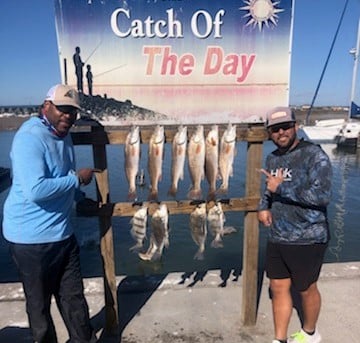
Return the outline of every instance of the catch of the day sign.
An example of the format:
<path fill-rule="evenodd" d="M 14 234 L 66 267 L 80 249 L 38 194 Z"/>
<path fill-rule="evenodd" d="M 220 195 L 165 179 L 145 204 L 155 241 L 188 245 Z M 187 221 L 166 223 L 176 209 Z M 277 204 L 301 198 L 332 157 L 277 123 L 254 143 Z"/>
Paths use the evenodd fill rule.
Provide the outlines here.
<path fill-rule="evenodd" d="M 104 96 L 125 102 L 129 101 L 136 106 L 156 113 L 155 121 L 161 120 L 163 124 L 218 124 L 262 121 L 268 109 L 279 105 L 288 106 L 291 52 L 292 0 L 275 1 L 271 0 L 216 0 L 146 1 L 142 0 L 122 1 L 113 0 L 101 1 L 87 1 L 55 0 L 55 7 L 61 79 L 71 85 L 77 85 L 82 93 L 86 94 L 85 67 L 92 72 L 92 96 Z M 72 66 L 76 51 L 77 66 Z M 134 119 L 128 114 L 128 122 Z"/>

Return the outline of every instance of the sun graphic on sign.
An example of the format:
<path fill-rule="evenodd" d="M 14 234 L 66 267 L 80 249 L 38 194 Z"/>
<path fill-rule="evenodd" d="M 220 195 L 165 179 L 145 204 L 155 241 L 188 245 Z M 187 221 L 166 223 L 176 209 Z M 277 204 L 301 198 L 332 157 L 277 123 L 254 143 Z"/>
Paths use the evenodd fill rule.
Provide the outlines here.
<path fill-rule="evenodd" d="M 261 32 L 263 25 L 269 26 L 269 22 L 271 22 L 275 25 L 277 25 L 277 21 L 278 17 L 277 13 L 283 12 L 285 9 L 276 8 L 280 1 L 273 2 L 270 0 L 244 0 L 245 6 L 238 8 L 241 10 L 245 10 L 249 12 L 243 17 L 245 18 L 249 17 L 250 18 L 246 25 L 247 26 L 251 25 L 254 27 L 258 27 Z"/>

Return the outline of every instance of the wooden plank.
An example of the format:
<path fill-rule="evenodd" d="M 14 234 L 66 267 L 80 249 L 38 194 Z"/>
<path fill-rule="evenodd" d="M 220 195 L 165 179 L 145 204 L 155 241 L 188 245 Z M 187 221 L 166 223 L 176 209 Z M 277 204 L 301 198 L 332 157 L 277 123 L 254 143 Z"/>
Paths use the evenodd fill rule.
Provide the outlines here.
<path fill-rule="evenodd" d="M 118 335 L 119 331 L 119 318 L 118 309 L 117 290 L 115 270 L 113 234 L 111 220 L 111 216 L 99 216 L 100 236 L 100 246 L 102 258 L 104 274 L 103 278 L 104 282 L 105 312 L 105 320 L 106 318 L 105 329 L 106 333 L 110 335 Z M 106 144 L 98 144 L 93 146 L 94 167 L 103 170 L 103 172 L 95 174 L 96 178 L 97 192 L 97 198 L 100 203 L 107 204 L 110 200 L 107 166 L 106 149 Z M 102 127 L 92 127 L 92 129 L 94 136 L 101 136 L 103 129 Z"/>
<path fill-rule="evenodd" d="M 142 206 L 148 207 L 149 215 L 152 215 L 160 203 L 144 201 L 146 202 L 124 202 L 112 203 L 110 202 L 102 204 L 96 211 L 92 208 L 87 211 L 85 210 L 81 211 L 80 215 L 89 216 L 112 216 L 131 217 Z M 236 211 L 256 211 L 259 200 L 259 197 L 249 197 L 247 198 L 240 198 L 220 199 L 222 206 L 223 212 Z M 205 201 L 199 201 L 184 200 L 180 201 L 160 201 L 167 205 L 170 215 L 179 214 L 190 214 L 198 204 Z M 215 203 L 212 201 L 207 203 L 207 209 L 213 207 Z"/>
<path fill-rule="evenodd" d="M 74 145 L 91 145 L 114 144 L 124 144 L 128 133 L 130 129 L 130 126 L 123 126 L 116 130 L 104 131 L 104 127 L 92 127 L 92 132 L 73 132 L 71 133 Z M 262 142 L 268 139 L 268 133 L 261 124 L 261 126 L 253 124 L 238 124 L 237 131 L 237 141 Z M 140 128 L 141 143 L 148 143 L 153 132 L 153 127 L 145 126 Z M 177 131 L 177 126 L 173 125 L 164 126 L 165 130 L 165 139 L 167 143 L 171 143 Z M 188 140 L 196 129 L 196 125 L 188 125 Z M 219 135 L 221 136 L 226 128 L 226 125 L 219 125 Z M 204 125 L 205 136 L 210 129 L 210 125 Z"/>
<path fill-rule="evenodd" d="M 247 326 L 255 325 L 256 321 L 258 288 L 258 263 L 259 241 L 259 225 L 257 217 L 257 212 L 249 212 L 245 212 L 244 221 L 243 259 L 243 283 L 242 306 L 242 320 L 244 325 Z M 263 145 L 262 143 L 248 143 L 246 179 L 246 189 L 245 194 L 249 197 L 260 197 L 261 175 L 257 170 L 261 169 Z"/>

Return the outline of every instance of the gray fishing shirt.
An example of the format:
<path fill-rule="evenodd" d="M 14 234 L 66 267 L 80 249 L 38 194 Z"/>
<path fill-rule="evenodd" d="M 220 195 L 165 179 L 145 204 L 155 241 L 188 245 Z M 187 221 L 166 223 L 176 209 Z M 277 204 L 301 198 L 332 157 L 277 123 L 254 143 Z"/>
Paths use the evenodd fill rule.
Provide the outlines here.
<path fill-rule="evenodd" d="M 265 190 L 259 204 L 258 211 L 270 209 L 272 214 L 272 224 L 269 230 L 269 241 L 284 244 L 303 244 L 326 243 L 330 239 L 326 208 L 330 201 L 331 195 L 332 166 L 327 155 L 320 146 L 300 139 L 299 144 L 293 149 L 283 154 L 277 149 L 267 156 L 266 163 L 266 170 L 275 176 L 282 168 L 284 180 L 277 188 L 275 193 Z"/>

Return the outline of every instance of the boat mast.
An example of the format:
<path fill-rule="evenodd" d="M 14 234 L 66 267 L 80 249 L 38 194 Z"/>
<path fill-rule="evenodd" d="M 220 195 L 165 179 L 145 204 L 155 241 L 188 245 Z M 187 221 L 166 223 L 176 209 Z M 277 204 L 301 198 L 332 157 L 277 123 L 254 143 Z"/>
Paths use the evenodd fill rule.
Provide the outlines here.
<path fill-rule="evenodd" d="M 336 31 L 329 51 L 325 64 L 323 69 L 316 89 L 310 106 L 304 123 L 309 124 L 309 118 L 315 101 L 322 81 L 331 55 L 340 29 L 349 0 L 346 0 Z"/>
<path fill-rule="evenodd" d="M 351 49 L 350 52 L 354 57 L 354 64 L 353 71 L 352 84 L 350 101 L 349 116 L 350 120 L 351 116 L 352 105 L 354 101 L 356 84 L 357 74 L 358 60 L 359 56 L 360 44 L 360 18 L 358 24 L 358 28 L 357 41 L 356 48 Z"/>

